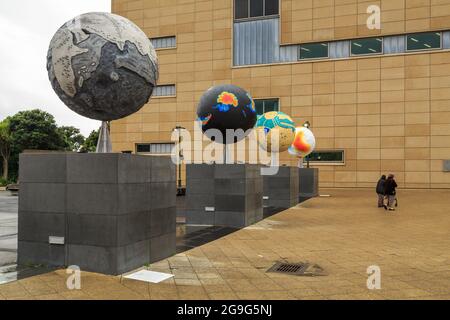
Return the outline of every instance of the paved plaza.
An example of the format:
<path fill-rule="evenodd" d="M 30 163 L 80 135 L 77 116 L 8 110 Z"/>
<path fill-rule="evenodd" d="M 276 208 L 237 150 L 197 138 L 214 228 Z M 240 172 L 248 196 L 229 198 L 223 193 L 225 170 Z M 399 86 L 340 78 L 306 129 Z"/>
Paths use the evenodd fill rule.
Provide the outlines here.
<path fill-rule="evenodd" d="M 85 272 L 81 272 L 81 290 L 68 290 L 66 285 L 67 275 L 65 270 L 59 270 L 0 285 L 0 299 L 450 299 L 450 201 L 449 192 L 445 190 L 399 190 L 399 209 L 392 213 L 376 207 L 376 196 L 373 190 L 330 189 L 321 190 L 321 194 L 331 196 L 316 198 L 264 220 L 256 224 L 149 266 L 149 270 L 175 274 L 173 278 L 158 284 L 151 284 L 125 279 L 119 276 L 108 276 Z M 306 261 L 320 265 L 326 272 L 327 276 L 309 277 L 286 275 L 266 272 L 276 261 L 297 262 Z M 0 258 L 12 252 L 7 235 L 13 234 L 16 223 L 8 211 L 8 202 L 2 197 L 0 213 Z M 381 271 L 381 290 L 371 290 L 367 288 L 367 268 L 373 265 L 379 266 Z"/>

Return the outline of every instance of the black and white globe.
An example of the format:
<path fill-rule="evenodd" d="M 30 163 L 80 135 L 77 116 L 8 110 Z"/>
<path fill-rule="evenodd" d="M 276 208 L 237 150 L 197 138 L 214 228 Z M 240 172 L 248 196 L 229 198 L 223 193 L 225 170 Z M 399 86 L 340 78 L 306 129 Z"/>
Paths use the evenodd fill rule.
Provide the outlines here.
<path fill-rule="evenodd" d="M 87 13 L 76 17 L 64 24 L 53 37 L 50 44 L 47 57 L 47 68 L 50 81 L 54 90 L 61 100 L 72 110 L 79 114 L 92 119 L 107 121 L 114 120 L 125 117 L 137 111 L 148 102 L 158 79 L 158 63 L 156 53 L 150 41 L 144 32 L 132 22 L 121 16 L 109 13 Z"/>

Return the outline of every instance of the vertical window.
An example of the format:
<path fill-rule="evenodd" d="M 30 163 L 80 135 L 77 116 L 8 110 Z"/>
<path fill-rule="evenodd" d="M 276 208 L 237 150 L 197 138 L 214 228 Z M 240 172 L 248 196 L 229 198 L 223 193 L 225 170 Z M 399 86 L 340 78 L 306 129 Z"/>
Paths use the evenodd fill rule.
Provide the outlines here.
<path fill-rule="evenodd" d="M 407 37 L 407 51 L 422 50 L 436 49 L 441 48 L 441 32 L 427 32 L 425 33 L 421 33 L 409 34 L 405 37 Z"/>
<path fill-rule="evenodd" d="M 327 58 L 328 56 L 328 43 L 309 43 L 311 44 L 306 44 L 300 45 L 300 60 L 306 59 Z"/>
<path fill-rule="evenodd" d="M 266 16 L 279 15 L 279 0 L 234 0 L 234 8 L 235 12 L 234 16 L 236 20 L 243 19 L 262 17 Z"/>
<path fill-rule="evenodd" d="M 279 111 L 279 100 L 277 99 L 254 99 L 257 116 L 259 116 L 267 112 L 274 111 Z"/>
<path fill-rule="evenodd" d="M 365 38 L 361 39 L 351 40 L 351 54 L 354 55 L 362 55 L 377 54 L 382 53 L 382 45 L 383 39 L 380 37 L 377 37 L 373 38 Z"/>

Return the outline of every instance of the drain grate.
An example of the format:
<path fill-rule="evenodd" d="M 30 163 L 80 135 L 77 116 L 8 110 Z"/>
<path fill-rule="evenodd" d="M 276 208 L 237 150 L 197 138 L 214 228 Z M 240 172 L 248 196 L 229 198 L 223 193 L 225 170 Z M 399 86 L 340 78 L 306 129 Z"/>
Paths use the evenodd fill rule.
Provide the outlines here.
<path fill-rule="evenodd" d="M 321 267 L 316 264 L 305 263 L 301 262 L 300 263 L 296 263 L 277 262 L 265 272 L 270 272 L 286 274 L 302 276 L 321 276 L 326 275 L 324 271 Z"/>

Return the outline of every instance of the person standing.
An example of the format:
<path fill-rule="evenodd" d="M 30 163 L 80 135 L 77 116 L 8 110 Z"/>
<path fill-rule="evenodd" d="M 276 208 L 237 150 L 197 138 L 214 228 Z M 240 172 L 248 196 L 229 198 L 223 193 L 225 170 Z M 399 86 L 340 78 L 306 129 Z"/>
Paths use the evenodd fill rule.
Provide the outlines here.
<path fill-rule="evenodd" d="M 378 196 L 378 207 L 380 208 L 384 206 L 385 190 L 384 192 L 386 177 L 385 175 L 382 175 L 380 179 L 378 180 L 376 188 L 376 192 Z"/>
<path fill-rule="evenodd" d="M 398 186 L 394 178 L 394 174 L 389 174 L 385 184 L 384 192 L 388 199 L 388 203 L 386 207 L 386 205 L 384 205 L 385 210 L 395 211 L 394 205 L 396 198 L 396 187 Z"/>

